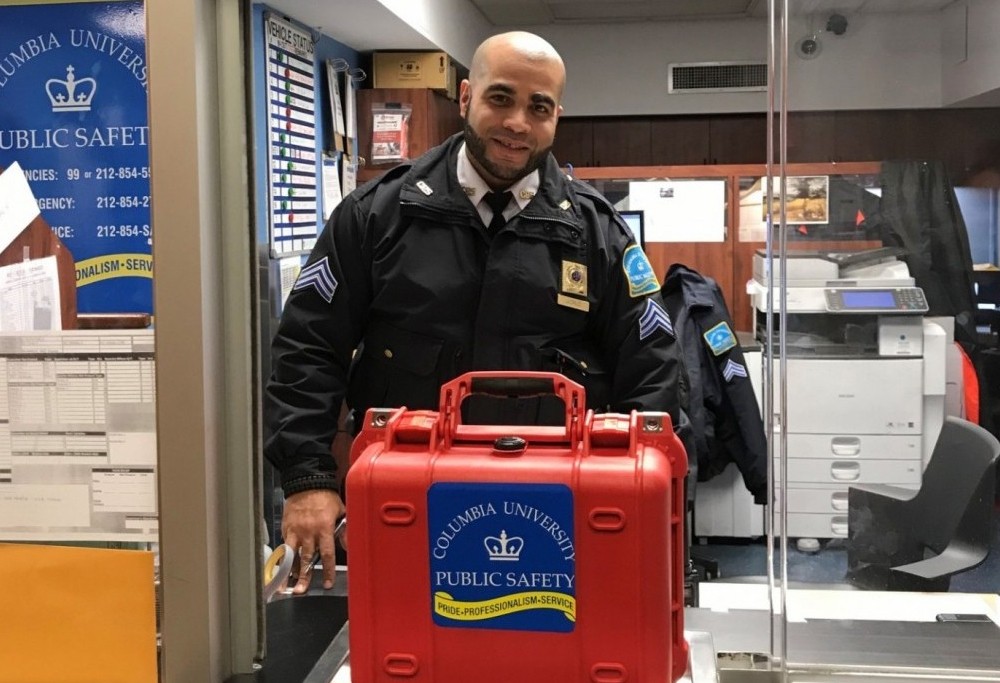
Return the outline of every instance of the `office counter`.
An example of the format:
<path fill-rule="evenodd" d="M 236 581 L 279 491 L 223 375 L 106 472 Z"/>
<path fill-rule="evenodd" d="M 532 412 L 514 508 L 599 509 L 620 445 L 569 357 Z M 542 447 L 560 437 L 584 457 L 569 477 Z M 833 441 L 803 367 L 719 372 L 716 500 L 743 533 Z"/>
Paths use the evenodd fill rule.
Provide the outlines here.
<path fill-rule="evenodd" d="M 819 586 L 788 591 L 788 650 L 793 672 L 789 679 L 817 682 L 836 678 L 835 670 L 850 670 L 854 681 L 871 679 L 868 675 L 859 680 L 858 674 L 893 672 L 896 683 L 931 677 L 941 681 L 966 679 L 997 680 L 1000 675 L 1000 596 L 991 594 L 881 592 Z M 739 683 L 747 681 L 779 680 L 776 673 L 765 669 L 772 642 L 767 587 L 764 583 L 703 582 L 700 595 L 701 607 L 686 609 L 685 626 L 692 653 L 688 672 L 680 683 Z M 349 659 L 344 664 L 347 648 L 346 576 L 341 572 L 334 590 L 314 589 L 305 596 L 281 598 L 268 604 L 268 656 L 263 668 L 255 674 L 232 677 L 227 683 L 350 683 Z M 938 623 L 935 615 L 952 613 L 984 613 L 991 621 L 976 623 Z M 799 664 L 809 668 L 808 674 L 794 673 Z"/>

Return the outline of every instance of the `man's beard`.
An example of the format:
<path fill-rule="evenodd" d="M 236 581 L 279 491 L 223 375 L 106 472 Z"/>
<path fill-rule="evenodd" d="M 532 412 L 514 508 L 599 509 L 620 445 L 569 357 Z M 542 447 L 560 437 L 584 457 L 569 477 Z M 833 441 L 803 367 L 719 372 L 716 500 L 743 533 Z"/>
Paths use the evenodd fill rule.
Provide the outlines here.
<path fill-rule="evenodd" d="M 473 159 L 485 170 L 495 178 L 513 184 L 541 167 L 553 146 L 546 147 L 529 156 L 524 166 L 517 169 L 499 165 L 487 158 L 486 149 L 486 141 L 476 133 L 466 117 L 464 124 L 464 137 L 467 148 Z"/>

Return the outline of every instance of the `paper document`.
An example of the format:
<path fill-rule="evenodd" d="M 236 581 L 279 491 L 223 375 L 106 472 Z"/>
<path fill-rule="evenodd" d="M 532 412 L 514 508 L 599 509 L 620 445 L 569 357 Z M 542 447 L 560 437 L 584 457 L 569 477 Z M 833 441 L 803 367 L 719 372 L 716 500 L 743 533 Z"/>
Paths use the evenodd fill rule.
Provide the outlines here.
<path fill-rule="evenodd" d="M 682 180 L 678 181 L 638 181 L 629 183 L 629 210 L 644 210 L 645 242 L 721 242 L 725 240 L 725 180 Z"/>
<path fill-rule="evenodd" d="M 322 171 L 323 211 L 323 218 L 324 224 L 329 218 L 333 211 L 342 199 L 340 182 L 339 163 L 339 158 L 326 156 L 323 158 Z"/>
<path fill-rule="evenodd" d="M 347 66 L 345 60 L 340 60 L 336 63 L 332 60 L 326 60 L 326 73 L 327 77 L 334 136 L 336 149 L 340 151 L 344 150 L 346 131 L 339 84 L 339 71 L 337 67 L 343 64 L 342 71 Z M 348 76 L 348 88 L 350 85 L 350 80 Z"/>
<path fill-rule="evenodd" d="M 156 541 L 158 536 L 156 485 L 156 464 L 154 334 L 152 330 L 73 330 L 0 335 L 0 540 L 61 541 Z"/>
<path fill-rule="evenodd" d="M 355 87 L 355 79 L 349 71 L 345 84 L 346 88 L 345 99 L 346 134 L 348 139 L 347 149 L 349 153 L 354 154 L 353 147 L 353 142 L 357 137 L 357 113 Z"/>
<path fill-rule="evenodd" d="M 280 290 L 281 304 L 283 308 L 289 296 L 301 270 L 301 259 L 298 257 L 289 257 L 291 258 L 280 259 Z"/>
<path fill-rule="evenodd" d="M 343 178 L 342 191 L 344 196 L 348 195 L 356 189 L 357 177 L 357 164 L 348 157 L 344 157 L 342 161 L 343 169 Z"/>
<path fill-rule="evenodd" d="M 61 305 L 56 256 L 42 258 L 0 267 L 0 332 L 15 332 L 61 330 Z"/>
<path fill-rule="evenodd" d="M 14 240 L 40 213 L 39 207 L 19 163 L 15 162 L 0 174 L 0 252 L 4 251 Z"/>

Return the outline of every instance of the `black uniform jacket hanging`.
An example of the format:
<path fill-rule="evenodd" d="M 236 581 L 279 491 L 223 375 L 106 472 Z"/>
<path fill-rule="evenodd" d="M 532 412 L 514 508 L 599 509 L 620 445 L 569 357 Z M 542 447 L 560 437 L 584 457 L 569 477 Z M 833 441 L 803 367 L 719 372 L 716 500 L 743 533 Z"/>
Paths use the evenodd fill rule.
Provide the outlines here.
<path fill-rule="evenodd" d="M 732 321 L 719 288 L 715 281 L 681 264 L 670 266 L 661 292 L 681 346 L 689 384 L 689 415 L 697 456 L 697 480 L 706 481 L 722 472 L 731 461 L 736 464 L 748 489 L 759 505 L 767 501 L 767 452 L 764 428 L 744 357 L 736 339 Z"/>
<path fill-rule="evenodd" d="M 880 215 L 883 243 L 887 246 L 899 246 L 906 250 L 903 257 L 916 284 L 924 290 L 932 316 L 953 316 L 955 320 L 955 339 L 963 343 L 977 340 L 974 316 L 976 308 L 973 279 L 973 266 L 967 230 L 954 190 L 943 162 L 905 161 L 887 161 L 882 164 L 881 180 L 882 192 Z"/>
<path fill-rule="evenodd" d="M 342 399 L 360 416 L 369 407 L 437 408 L 441 383 L 470 370 L 557 370 L 586 386 L 588 407 L 626 412 L 632 409 L 665 411 L 678 418 L 679 351 L 659 295 L 659 283 L 629 231 L 604 198 L 586 184 L 566 177 L 550 154 L 540 170 L 541 183 L 535 198 L 494 235 L 490 236 L 456 177 L 456 159 L 463 139 L 459 134 L 410 164 L 397 167 L 348 196 L 334 211 L 287 301 L 272 349 L 272 376 L 265 394 L 265 456 L 280 469 L 286 494 L 307 488 L 333 487 L 333 464 L 328 453 Z M 497 424 L 523 424 L 498 415 Z"/>

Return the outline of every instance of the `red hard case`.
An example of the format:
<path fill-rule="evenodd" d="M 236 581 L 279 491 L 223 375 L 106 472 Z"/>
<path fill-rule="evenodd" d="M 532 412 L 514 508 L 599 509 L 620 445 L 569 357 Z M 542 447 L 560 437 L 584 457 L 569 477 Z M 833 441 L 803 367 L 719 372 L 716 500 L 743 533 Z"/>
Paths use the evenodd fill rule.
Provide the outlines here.
<path fill-rule="evenodd" d="M 350 666 L 353 683 L 404 681 L 436 683 L 672 683 L 685 672 L 688 648 L 683 638 L 683 479 L 687 470 L 686 454 L 665 413 L 599 414 L 586 410 L 582 387 L 559 375 L 544 373 L 471 373 L 443 386 L 439 411 L 371 410 L 352 450 L 352 465 L 348 473 Z M 469 426 L 461 422 L 460 404 L 468 394 L 529 395 L 546 392 L 561 395 L 567 406 L 565 425 L 554 427 Z M 566 503 L 567 519 L 558 517 Z"/>

